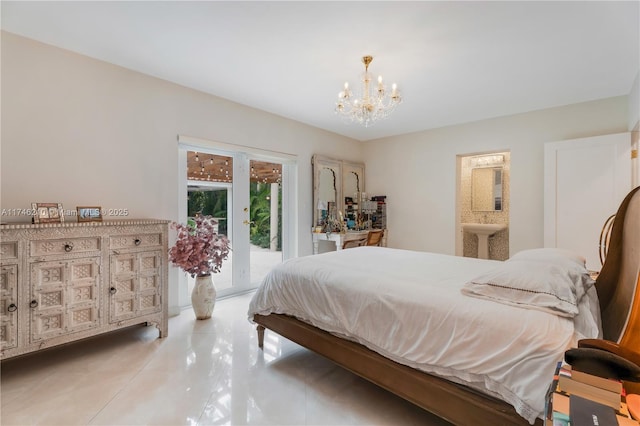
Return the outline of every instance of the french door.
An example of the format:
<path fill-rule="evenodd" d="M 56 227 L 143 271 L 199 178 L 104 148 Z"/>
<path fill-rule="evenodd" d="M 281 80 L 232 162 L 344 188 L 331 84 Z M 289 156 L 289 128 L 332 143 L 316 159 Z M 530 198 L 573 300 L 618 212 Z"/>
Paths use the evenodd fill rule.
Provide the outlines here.
<path fill-rule="evenodd" d="M 185 207 L 181 213 L 181 221 L 199 214 L 213 216 L 218 223 L 218 232 L 228 237 L 231 242 L 231 252 L 219 273 L 212 275 L 219 298 L 248 291 L 257 287 L 269 270 L 287 258 L 292 257 L 295 251 L 295 216 L 292 212 L 295 182 L 295 157 L 256 150 L 241 150 L 231 145 L 215 144 L 206 146 L 180 144 L 181 163 L 185 164 L 184 181 L 186 188 Z M 195 280 L 187 276 L 185 285 L 181 285 L 180 303 L 184 307 L 190 303 L 190 294 Z"/>

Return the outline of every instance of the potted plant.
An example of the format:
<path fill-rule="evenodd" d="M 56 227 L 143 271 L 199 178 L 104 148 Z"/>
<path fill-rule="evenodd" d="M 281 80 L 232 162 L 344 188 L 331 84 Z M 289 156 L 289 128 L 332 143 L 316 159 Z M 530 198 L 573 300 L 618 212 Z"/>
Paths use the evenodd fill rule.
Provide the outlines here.
<path fill-rule="evenodd" d="M 188 220 L 187 224 L 172 223 L 171 227 L 177 231 L 177 236 L 175 244 L 169 251 L 169 258 L 172 264 L 178 267 L 196 279 L 195 285 L 191 296 L 193 308 L 197 319 L 206 319 L 210 318 L 215 304 L 216 292 L 211 275 L 220 271 L 223 261 L 228 257 L 230 250 L 230 243 L 226 236 L 218 234 L 216 230 L 217 221 L 210 216 L 197 216 Z"/>

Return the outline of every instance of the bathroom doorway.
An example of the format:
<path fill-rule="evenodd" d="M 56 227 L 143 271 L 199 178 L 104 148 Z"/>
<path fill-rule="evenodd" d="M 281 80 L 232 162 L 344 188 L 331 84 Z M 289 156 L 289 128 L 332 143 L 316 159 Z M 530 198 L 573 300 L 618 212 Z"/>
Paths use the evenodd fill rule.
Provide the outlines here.
<path fill-rule="evenodd" d="M 509 258 L 510 153 L 509 151 L 491 152 L 457 155 L 457 172 L 456 255 L 460 256 L 485 258 L 497 260 L 505 260 Z M 465 224 L 497 225 L 493 227 L 487 226 L 475 226 Z"/>

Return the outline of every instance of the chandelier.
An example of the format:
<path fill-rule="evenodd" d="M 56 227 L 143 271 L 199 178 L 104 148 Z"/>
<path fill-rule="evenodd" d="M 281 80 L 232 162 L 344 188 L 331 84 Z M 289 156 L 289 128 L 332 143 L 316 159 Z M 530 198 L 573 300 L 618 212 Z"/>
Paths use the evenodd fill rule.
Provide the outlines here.
<path fill-rule="evenodd" d="M 373 56 L 365 56 L 361 59 L 365 66 L 365 71 L 362 75 L 362 90 L 359 98 L 353 96 L 353 92 L 350 90 L 348 82 L 345 83 L 344 90 L 339 93 L 335 111 L 347 121 L 356 122 L 367 127 L 371 126 L 377 121 L 388 117 L 402 100 L 400 96 L 395 83 L 392 86 L 391 93 L 388 94 L 382 80 L 382 76 L 378 76 L 377 85 L 373 88 L 371 74 L 368 70 L 368 66 L 373 61 Z"/>

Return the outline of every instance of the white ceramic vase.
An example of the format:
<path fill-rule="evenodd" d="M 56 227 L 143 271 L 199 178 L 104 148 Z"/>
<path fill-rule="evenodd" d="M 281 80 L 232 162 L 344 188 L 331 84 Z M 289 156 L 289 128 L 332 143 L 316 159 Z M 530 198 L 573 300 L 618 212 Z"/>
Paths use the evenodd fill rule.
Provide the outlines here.
<path fill-rule="evenodd" d="M 191 296 L 192 306 L 197 319 L 202 320 L 211 318 L 216 300 L 216 290 L 210 273 L 202 276 L 196 276 L 195 284 Z"/>

